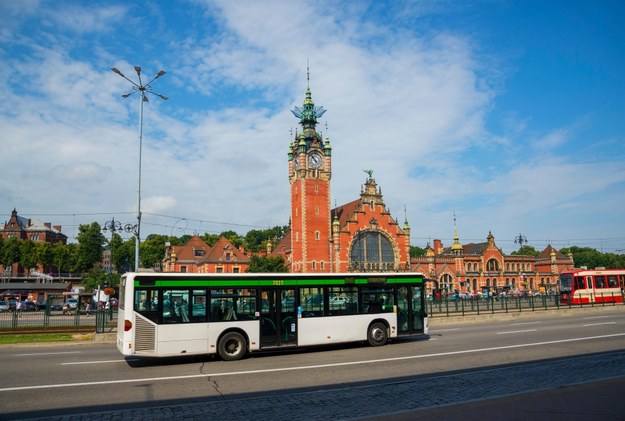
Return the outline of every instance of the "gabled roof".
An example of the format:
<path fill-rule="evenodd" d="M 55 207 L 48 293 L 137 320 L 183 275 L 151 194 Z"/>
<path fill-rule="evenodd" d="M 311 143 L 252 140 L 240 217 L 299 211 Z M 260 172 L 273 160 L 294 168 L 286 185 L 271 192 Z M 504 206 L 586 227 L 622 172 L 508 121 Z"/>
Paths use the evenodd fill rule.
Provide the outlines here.
<path fill-rule="evenodd" d="M 209 250 L 201 261 L 201 263 L 212 262 L 220 262 L 225 260 L 225 254 L 230 252 L 230 261 L 242 261 L 246 262 L 250 260 L 249 259 L 246 254 L 235 247 L 233 245 L 228 239 L 223 236 L 221 236 L 217 243 Z"/>
<path fill-rule="evenodd" d="M 338 207 L 332 209 L 331 213 L 332 221 L 334 221 L 335 217 L 338 218 L 340 226 L 342 227 L 346 225 L 349 219 L 360 206 L 361 202 L 361 199 L 357 199 L 353 201 Z"/>
<path fill-rule="evenodd" d="M 198 262 L 204 259 L 207 254 L 209 254 L 211 247 L 206 244 L 198 235 L 194 235 L 187 243 L 181 246 L 173 246 L 173 251 L 176 255 L 176 259 L 179 261 L 188 262 Z"/>
<path fill-rule="evenodd" d="M 549 244 L 537 257 L 539 259 L 549 259 L 551 256 L 552 251 L 555 252 L 556 258 L 559 259 L 568 259 L 568 256 L 565 255 L 560 252 Z"/>

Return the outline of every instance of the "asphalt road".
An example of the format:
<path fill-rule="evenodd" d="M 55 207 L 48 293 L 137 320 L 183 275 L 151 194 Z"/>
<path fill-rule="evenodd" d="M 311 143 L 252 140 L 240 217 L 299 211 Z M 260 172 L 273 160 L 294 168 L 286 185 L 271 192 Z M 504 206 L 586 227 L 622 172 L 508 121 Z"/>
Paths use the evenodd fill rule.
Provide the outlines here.
<path fill-rule="evenodd" d="M 429 337 L 403 340 L 378 348 L 356 345 L 285 352 L 255 354 L 241 361 L 225 362 L 209 357 L 192 357 L 157 360 L 123 359 L 112 344 L 41 347 L 1 347 L 0 354 L 3 376 L 0 391 L 2 419 L 46 418 L 51 419 L 168 419 L 175 417 L 190 419 L 364 419 L 368 418 L 429 419 L 530 419 L 593 419 L 592 414 L 601 414 L 601 419 L 625 419 L 623 399 L 608 400 L 613 387 L 625 384 L 625 307 L 620 306 L 591 312 L 576 312 L 566 316 L 547 313 L 488 322 L 477 321 L 461 324 L 433 320 Z M 595 401 L 601 406 L 602 413 L 588 405 Z M 602 388 L 601 394 L 583 388 Z M 571 399 L 578 392 L 580 400 Z"/>

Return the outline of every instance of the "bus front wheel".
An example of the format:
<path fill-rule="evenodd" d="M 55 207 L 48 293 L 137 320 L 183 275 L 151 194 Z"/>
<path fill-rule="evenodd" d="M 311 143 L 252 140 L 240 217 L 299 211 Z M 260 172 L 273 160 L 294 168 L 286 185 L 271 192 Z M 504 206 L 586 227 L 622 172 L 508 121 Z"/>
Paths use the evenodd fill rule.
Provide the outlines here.
<path fill-rule="evenodd" d="M 388 335 L 387 330 L 385 325 L 381 323 L 373 323 L 369 328 L 368 334 L 367 339 L 368 337 L 368 343 L 372 346 L 381 346 L 386 344 L 388 339 Z"/>
<path fill-rule="evenodd" d="M 244 337 L 240 333 L 236 332 L 229 332 L 224 335 L 219 342 L 218 349 L 218 353 L 221 359 L 226 361 L 230 361 L 237 360 L 243 357 L 246 351 L 246 342 Z"/>

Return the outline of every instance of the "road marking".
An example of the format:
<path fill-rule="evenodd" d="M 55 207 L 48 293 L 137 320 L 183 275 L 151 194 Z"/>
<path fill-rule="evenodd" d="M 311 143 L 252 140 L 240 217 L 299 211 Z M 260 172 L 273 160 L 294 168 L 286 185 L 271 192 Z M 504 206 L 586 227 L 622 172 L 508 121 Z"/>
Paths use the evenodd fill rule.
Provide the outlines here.
<path fill-rule="evenodd" d="M 615 322 L 606 322 L 602 323 L 598 323 L 588 324 L 584 324 L 583 327 L 591 326 L 608 325 L 612 325 L 617 323 Z"/>
<path fill-rule="evenodd" d="M 533 332 L 537 331 L 537 329 L 528 329 L 528 330 L 510 331 L 502 332 L 498 332 L 496 333 L 497 335 L 508 334 L 522 333 Z"/>
<path fill-rule="evenodd" d="M 510 326 L 517 326 L 528 325 L 539 324 L 544 323 L 541 321 L 537 321 L 533 322 L 528 322 L 518 323 L 510 324 Z"/>
<path fill-rule="evenodd" d="M 80 365 L 93 364 L 97 364 L 114 363 L 139 361 L 141 359 L 137 358 L 128 358 L 130 359 L 114 360 L 90 361 L 78 362 L 71 362 L 61 363 L 58 365 Z"/>
<path fill-rule="evenodd" d="M 459 328 L 452 328 L 448 329 L 434 329 L 429 332 L 444 332 L 457 331 L 462 330 Z"/>
<path fill-rule="evenodd" d="M 14 356 L 22 357 L 23 356 L 35 356 L 54 355 L 58 355 L 75 354 L 79 354 L 83 352 L 81 351 L 67 351 L 65 352 L 56 352 L 36 353 L 35 353 L 14 354 Z"/>
<path fill-rule="evenodd" d="M 309 370 L 314 370 L 322 368 L 328 368 L 344 366 L 350 366 L 428 358 L 476 353 L 481 353 L 485 351 L 493 351 L 531 347 L 609 338 L 620 337 L 625 336 L 625 333 L 614 334 L 549 341 L 494 347 L 418 355 L 348 362 L 323 364 L 307 366 L 277 368 L 242 371 L 207 373 L 190 375 L 128 379 L 56 384 L 13 387 L 0 388 L 0 392 L 32 390 L 66 387 L 79 387 L 134 383 L 166 381 L 198 378 L 236 376 L 242 375 L 247 376 L 254 374 L 268 374 L 278 372 Z"/>

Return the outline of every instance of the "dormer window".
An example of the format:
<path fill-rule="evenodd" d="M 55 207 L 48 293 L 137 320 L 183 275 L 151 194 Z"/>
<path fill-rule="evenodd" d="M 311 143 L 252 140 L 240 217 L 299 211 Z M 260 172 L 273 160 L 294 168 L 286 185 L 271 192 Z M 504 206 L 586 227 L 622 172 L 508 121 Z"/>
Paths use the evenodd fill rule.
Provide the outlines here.
<path fill-rule="evenodd" d="M 200 257 L 205 256 L 206 253 L 204 249 L 195 249 L 194 252 L 194 256 L 196 257 Z"/>

